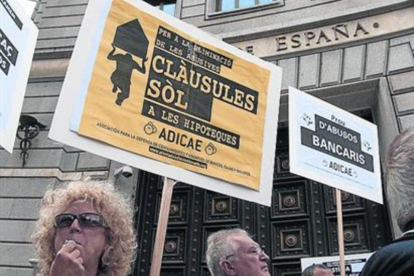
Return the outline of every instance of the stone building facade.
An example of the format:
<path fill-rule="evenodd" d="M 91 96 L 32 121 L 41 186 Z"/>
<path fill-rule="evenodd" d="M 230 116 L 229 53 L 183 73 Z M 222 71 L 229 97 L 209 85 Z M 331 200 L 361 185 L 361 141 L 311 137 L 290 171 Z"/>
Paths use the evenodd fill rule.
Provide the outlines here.
<path fill-rule="evenodd" d="M 300 257 L 337 255 L 335 204 L 332 189 L 289 173 L 287 127 L 287 87 L 292 86 L 308 92 L 377 124 L 379 132 L 380 152 L 382 159 L 390 142 L 401 131 L 414 126 L 414 1 L 410 0 L 259 0 L 195 0 L 147 1 L 173 13 L 177 17 L 206 31 L 243 50 L 282 67 L 283 74 L 279 132 L 274 177 L 273 203 L 271 209 L 182 184 L 176 186 L 172 205 L 163 261 L 162 275 L 207 275 L 204 252 L 206 238 L 209 233 L 221 228 L 236 226 L 248 229 L 271 257 L 272 275 L 300 275 Z M 132 275 L 148 275 L 162 183 L 160 177 L 134 169 L 131 177 L 114 176 L 114 171 L 124 165 L 52 141 L 47 138 L 52 118 L 88 0 L 40 0 L 32 17 L 40 31 L 22 113 L 34 117 L 46 127 L 32 142 L 28 160 L 23 168 L 18 139 L 12 156 L 0 148 L 0 275 L 27 276 L 34 274 L 29 260 L 34 258 L 30 235 L 38 215 L 41 199 L 46 189 L 67 181 L 89 177 L 93 179 L 110 179 L 129 197 L 135 200 L 137 207 L 136 219 L 138 240 L 140 245 Z M 399 235 L 386 204 L 382 206 L 343 192 L 345 246 L 348 254 L 370 252 Z"/>

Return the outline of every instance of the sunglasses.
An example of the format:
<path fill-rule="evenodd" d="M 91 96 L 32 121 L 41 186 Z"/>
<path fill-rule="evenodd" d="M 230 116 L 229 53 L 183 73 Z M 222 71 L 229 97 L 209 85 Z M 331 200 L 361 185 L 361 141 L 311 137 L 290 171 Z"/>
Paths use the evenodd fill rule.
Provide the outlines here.
<path fill-rule="evenodd" d="M 99 214 L 93 213 L 84 213 L 76 215 L 74 214 L 67 213 L 64 213 L 57 215 L 54 220 L 54 226 L 57 228 L 62 228 L 71 226 L 73 222 L 77 219 L 79 224 L 82 226 L 87 227 L 102 227 L 107 228 L 107 226 L 104 220 Z"/>

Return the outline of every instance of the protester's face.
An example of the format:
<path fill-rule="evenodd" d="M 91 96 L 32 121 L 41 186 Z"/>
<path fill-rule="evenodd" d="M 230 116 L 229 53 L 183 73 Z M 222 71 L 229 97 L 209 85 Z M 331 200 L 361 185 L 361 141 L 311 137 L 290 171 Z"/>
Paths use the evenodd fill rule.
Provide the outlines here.
<path fill-rule="evenodd" d="M 331 271 L 333 270 L 327 269 L 315 268 L 314 271 L 313 275 L 316 276 L 334 276 L 333 272 Z"/>
<path fill-rule="evenodd" d="M 270 276 L 270 274 L 267 262 L 268 262 L 269 258 L 261 249 L 259 245 L 249 237 L 245 235 L 234 235 L 233 240 L 238 244 L 238 248 L 234 257 L 233 265 L 235 266 L 235 275 L 240 276 Z"/>
<path fill-rule="evenodd" d="M 83 260 L 83 265 L 85 268 L 98 266 L 106 244 L 105 228 L 101 227 L 87 227 L 80 225 L 78 219 L 75 219 L 70 226 L 62 228 L 56 228 L 56 234 L 54 244 L 55 254 L 60 250 L 66 241 L 73 240 L 81 253 L 81 257 Z M 90 202 L 78 201 L 71 204 L 63 213 L 68 213 L 77 215 L 84 213 L 97 213 Z"/>

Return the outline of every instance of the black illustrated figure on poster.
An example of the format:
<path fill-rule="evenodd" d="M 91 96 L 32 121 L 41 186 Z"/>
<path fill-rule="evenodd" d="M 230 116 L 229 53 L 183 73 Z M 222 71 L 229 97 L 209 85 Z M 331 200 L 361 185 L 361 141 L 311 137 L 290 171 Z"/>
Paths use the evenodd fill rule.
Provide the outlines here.
<path fill-rule="evenodd" d="M 117 97 L 116 104 L 121 106 L 123 101 L 129 97 L 130 91 L 131 77 L 133 69 L 136 69 L 145 75 L 146 68 L 145 70 L 145 63 L 147 58 L 143 61 L 143 65 L 142 67 L 137 63 L 133 60 L 132 55 L 128 53 L 124 54 L 119 54 L 113 55 L 116 49 L 112 43 L 113 49 L 109 54 L 107 58 L 110 60 L 116 60 L 116 67 L 115 71 L 111 74 L 111 80 L 113 84 L 112 92 L 116 93 L 120 88 L 120 92 Z"/>
<path fill-rule="evenodd" d="M 116 93 L 119 89 L 120 91 L 115 102 L 120 107 L 125 99 L 129 98 L 132 72 L 135 68 L 144 75 L 146 72 L 145 64 L 148 58 L 147 57 L 148 41 L 138 20 L 136 19 L 122 25 L 118 26 L 112 45 L 112 50 L 108 55 L 107 59 L 116 61 L 116 68 L 111 77 L 111 81 L 113 84 L 112 92 Z M 117 48 L 124 50 L 125 54 L 114 54 Z M 142 59 L 142 65 L 140 65 L 134 60 L 133 56 Z"/>

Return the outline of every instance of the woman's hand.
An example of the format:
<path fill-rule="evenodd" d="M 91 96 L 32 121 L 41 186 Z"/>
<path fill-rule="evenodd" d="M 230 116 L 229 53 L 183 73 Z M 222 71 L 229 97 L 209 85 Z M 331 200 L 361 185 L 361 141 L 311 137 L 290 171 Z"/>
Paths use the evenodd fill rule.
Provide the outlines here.
<path fill-rule="evenodd" d="M 83 260 L 81 256 L 81 253 L 74 241 L 70 241 L 63 245 L 56 255 L 51 267 L 50 271 L 49 276 L 85 276 L 85 269 L 83 266 Z"/>

